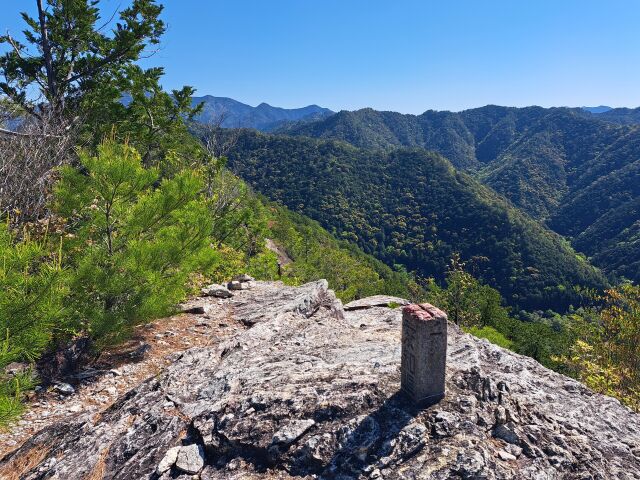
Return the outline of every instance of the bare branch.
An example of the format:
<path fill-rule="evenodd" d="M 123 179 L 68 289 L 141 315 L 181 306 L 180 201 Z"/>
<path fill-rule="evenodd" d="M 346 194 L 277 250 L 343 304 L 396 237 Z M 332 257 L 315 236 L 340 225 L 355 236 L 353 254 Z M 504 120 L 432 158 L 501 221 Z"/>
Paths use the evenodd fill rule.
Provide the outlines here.
<path fill-rule="evenodd" d="M 26 116 L 20 118 L 19 132 L 0 127 L 0 218 L 8 213 L 14 222 L 37 219 L 45 213 L 48 199 L 56 168 L 72 159 L 75 134 L 74 123 L 64 123 L 59 116 L 49 110 L 41 110 L 40 117 Z M 16 113 L 9 105 L 0 115 L 4 119 L 16 118 Z"/>
<path fill-rule="evenodd" d="M 98 28 L 97 27 L 96 32 L 100 32 L 112 22 L 115 17 L 119 12 L 121 7 L 121 3 L 118 5 L 113 13 L 109 19 Z"/>
<path fill-rule="evenodd" d="M 19 48 L 17 44 L 13 38 L 8 32 L 6 36 L 6 37 L 8 41 L 12 47 L 17 56 L 22 60 L 24 60 L 21 49 Z"/>
<path fill-rule="evenodd" d="M 202 126 L 202 133 L 201 138 L 206 150 L 213 158 L 220 158 L 225 157 L 229 152 L 237 143 L 240 133 L 239 129 L 225 129 L 222 126 L 228 116 L 227 112 L 222 111 L 210 121 Z"/>
<path fill-rule="evenodd" d="M 61 136 L 59 135 L 50 135 L 42 133 L 28 133 L 13 131 L 2 128 L 0 128 L 0 134 L 9 136 L 30 137 L 36 137 L 36 136 L 52 138 L 61 138 Z"/>

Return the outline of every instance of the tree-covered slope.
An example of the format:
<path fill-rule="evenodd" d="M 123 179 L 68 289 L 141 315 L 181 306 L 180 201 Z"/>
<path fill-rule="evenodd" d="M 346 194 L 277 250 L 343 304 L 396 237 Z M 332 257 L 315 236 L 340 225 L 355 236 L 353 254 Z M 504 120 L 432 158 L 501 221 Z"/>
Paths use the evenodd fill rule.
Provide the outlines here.
<path fill-rule="evenodd" d="M 640 221 L 640 212 L 629 206 L 639 199 L 635 162 L 640 158 L 640 127 L 628 122 L 607 121 L 605 115 L 624 114 L 632 115 L 634 111 L 617 109 L 596 115 L 579 109 L 530 107 L 518 108 L 487 106 L 457 113 L 428 111 L 418 116 L 366 109 L 354 112 L 341 112 L 327 119 L 288 129 L 289 134 L 339 139 L 360 147 L 395 148 L 399 146 L 420 147 L 443 154 L 457 168 L 465 170 L 504 196 L 531 216 L 572 239 L 576 248 L 592 257 L 593 262 L 609 273 L 640 280 L 638 269 L 625 267 L 623 259 L 630 258 L 632 265 L 640 256 L 640 244 L 626 230 Z M 611 224 L 612 218 L 618 219 L 615 227 Z"/>
<path fill-rule="evenodd" d="M 604 278 L 558 236 L 509 205 L 507 201 L 466 174 L 458 172 L 441 156 L 421 149 L 365 150 L 341 142 L 268 135 L 243 130 L 229 159 L 229 166 L 259 191 L 295 210 L 319 221 L 323 226 L 341 237 L 356 242 L 364 251 L 375 255 L 389 264 L 400 264 L 423 275 L 442 279 L 453 252 L 459 252 L 483 280 L 498 288 L 512 304 L 524 308 L 565 308 L 577 298 L 572 285 L 604 286 Z"/>
<path fill-rule="evenodd" d="M 539 107 L 518 108 L 490 106 L 465 111 L 460 113 L 429 110 L 420 115 L 403 114 L 395 112 L 380 112 L 369 108 L 356 111 L 344 111 L 325 119 L 309 123 L 290 126 L 280 132 L 293 135 L 342 140 L 361 148 L 392 148 L 400 146 L 419 147 L 437 152 L 448 158 L 457 169 L 475 170 L 492 161 L 515 141 L 532 124 L 556 109 L 546 109 Z"/>
<path fill-rule="evenodd" d="M 356 111 L 342 111 L 326 119 L 306 124 L 294 125 L 279 132 L 294 135 L 341 140 L 362 148 L 376 148 L 387 149 L 401 146 L 412 147 L 420 147 L 435 151 L 447 157 L 456 168 L 476 168 L 480 165 L 475 157 L 473 135 L 464 124 L 457 113 L 428 111 L 419 116 L 402 114 L 395 112 L 382 112 L 371 109 L 363 109 Z"/>
<path fill-rule="evenodd" d="M 550 221 L 550 225 L 559 232 L 573 237 L 576 248 L 593 257 L 594 263 L 601 265 L 606 270 L 640 283 L 640 156 L 635 161 L 598 178 L 578 191 L 560 206 Z"/>

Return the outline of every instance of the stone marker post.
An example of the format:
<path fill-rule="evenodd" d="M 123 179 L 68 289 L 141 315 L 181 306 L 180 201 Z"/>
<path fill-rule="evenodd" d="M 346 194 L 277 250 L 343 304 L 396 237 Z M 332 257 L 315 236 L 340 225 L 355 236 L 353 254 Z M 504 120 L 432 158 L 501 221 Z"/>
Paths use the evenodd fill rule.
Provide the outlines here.
<path fill-rule="evenodd" d="M 436 403 L 444 397 L 445 391 L 445 376 L 447 341 L 447 317 L 445 313 L 430 304 L 413 304 L 403 307 L 402 332 L 401 377 L 401 389 L 412 401 L 416 406 L 428 406 Z"/>

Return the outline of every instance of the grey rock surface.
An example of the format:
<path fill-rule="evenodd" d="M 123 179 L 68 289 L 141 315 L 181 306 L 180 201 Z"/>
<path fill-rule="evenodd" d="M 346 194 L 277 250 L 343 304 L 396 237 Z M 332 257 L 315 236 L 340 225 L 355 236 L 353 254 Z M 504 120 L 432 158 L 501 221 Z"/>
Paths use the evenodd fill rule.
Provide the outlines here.
<path fill-rule="evenodd" d="M 201 445 L 195 444 L 181 447 L 178 452 L 175 464 L 176 468 L 181 471 L 190 474 L 196 474 L 200 472 L 204 466 L 205 458 L 204 451 Z"/>
<path fill-rule="evenodd" d="M 390 307 L 407 305 L 410 303 L 408 300 L 398 297 L 382 295 L 377 295 L 355 300 L 348 303 L 343 307 L 345 311 L 361 309 L 365 309 L 373 307 Z"/>
<path fill-rule="evenodd" d="M 202 294 L 205 296 L 210 296 L 218 298 L 229 298 L 233 296 L 233 293 L 229 291 L 229 289 L 223 285 L 217 284 L 212 284 L 202 289 Z"/>
<path fill-rule="evenodd" d="M 171 469 L 176 462 L 178 457 L 179 450 L 183 447 L 177 446 L 171 448 L 167 451 L 162 459 L 158 465 L 155 472 L 159 475 L 161 475 L 165 472 Z"/>
<path fill-rule="evenodd" d="M 194 478 L 175 465 L 158 477 L 155 471 L 171 447 L 180 444 L 203 448 L 201 479 L 362 479 L 367 478 L 408 479 L 560 479 L 640 479 L 640 418 L 612 398 L 594 393 L 579 383 L 549 370 L 532 360 L 463 333 L 453 325 L 448 326 L 448 362 L 445 399 L 428 409 L 414 409 L 399 392 L 401 310 L 380 307 L 346 312 L 322 280 L 297 288 L 262 282 L 228 300 L 234 315 L 248 327 L 218 346 L 187 349 L 164 372 L 136 386 L 98 416 L 79 415 L 75 421 L 46 428 L 0 462 L 0 469 L 31 459 L 20 479 L 111 479 Z"/>

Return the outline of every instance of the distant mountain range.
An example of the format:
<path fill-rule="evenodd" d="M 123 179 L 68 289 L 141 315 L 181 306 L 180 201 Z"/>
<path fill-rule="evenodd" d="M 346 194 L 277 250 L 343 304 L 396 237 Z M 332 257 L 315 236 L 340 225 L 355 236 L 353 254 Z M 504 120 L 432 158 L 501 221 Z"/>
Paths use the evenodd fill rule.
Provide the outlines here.
<path fill-rule="evenodd" d="M 584 106 L 580 108 L 583 110 L 594 114 L 598 114 L 607 112 L 613 109 L 613 108 L 608 106 L 600 105 L 601 106 L 593 107 L 588 107 Z"/>
<path fill-rule="evenodd" d="M 229 99 L 207 98 L 205 112 L 237 109 L 225 119 L 224 126 L 249 127 L 280 135 L 254 138 L 247 133 L 231 156 L 230 167 L 261 192 L 321 222 L 327 228 L 358 243 L 366 251 L 391 264 L 401 264 L 424 275 L 441 277 L 451 252 L 460 251 L 465 259 L 486 258 L 481 277 L 501 290 L 514 305 L 531 307 L 566 301 L 557 295 L 570 284 L 593 285 L 601 281 L 588 269 L 591 262 L 610 276 L 640 281 L 640 108 L 584 107 L 580 108 L 504 107 L 494 105 L 457 112 L 430 110 L 418 116 L 370 109 L 334 112 L 314 106 L 290 110 L 261 105 L 254 108 Z M 405 213 L 395 202 L 405 191 L 392 186 L 402 178 L 418 186 L 414 197 L 420 200 Z M 565 236 L 587 259 L 575 255 L 568 245 L 561 245 L 549 230 Z M 466 172 L 469 177 L 459 177 L 428 151 L 444 156 L 458 172 Z M 481 197 L 498 217 L 482 216 Z M 326 178 L 332 179 L 321 195 L 313 193 Z M 425 183 L 436 170 L 441 182 Z M 464 215 L 470 211 L 482 223 L 478 225 Z M 474 240 L 474 232 L 486 243 L 482 245 Z M 377 178 L 364 175 L 368 171 L 377 171 Z M 527 248 L 537 252 L 521 258 Z M 529 219 L 536 220 L 542 229 L 535 228 Z M 309 137 L 327 141 L 314 144 Z M 487 190 L 481 190 L 475 182 L 483 183 Z M 278 170 L 265 177 L 268 168 Z M 525 214 L 522 218 L 512 205 Z M 510 202 L 501 203 L 501 195 Z"/>
<path fill-rule="evenodd" d="M 193 106 L 203 102 L 203 112 L 196 117 L 196 121 L 203 123 L 219 122 L 222 118 L 222 126 L 226 128 L 250 128 L 265 132 L 274 132 L 285 133 L 290 129 L 295 129 L 302 124 L 325 119 L 335 114 L 332 110 L 314 104 L 299 108 L 290 109 L 272 106 L 264 102 L 255 107 L 230 98 L 207 95 L 193 98 Z M 640 124 L 640 108 L 614 108 L 609 106 L 601 105 L 593 107 L 585 106 L 578 108 L 563 108 L 581 115 L 623 125 L 633 125 Z M 454 112 L 430 110 L 424 113 L 437 113 L 443 117 Z M 474 111 L 479 109 L 472 109 L 466 111 Z M 396 112 L 389 112 L 398 115 Z"/>
<path fill-rule="evenodd" d="M 193 106 L 203 102 L 203 112 L 195 118 L 199 122 L 204 123 L 219 122 L 222 118 L 222 126 L 228 128 L 251 128 L 267 132 L 284 126 L 289 123 L 310 121 L 323 119 L 333 114 L 331 110 L 314 105 L 310 105 L 302 108 L 288 109 L 273 106 L 263 103 L 255 107 L 248 105 L 227 97 L 216 97 L 208 95 L 206 96 L 193 98 Z"/>
<path fill-rule="evenodd" d="M 640 124 L 640 108 L 614 108 L 603 106 L 597 107 L 582 107 L 582 111 L 601 120 L 603 120 L 624 125 L 633 125 Z"/>

